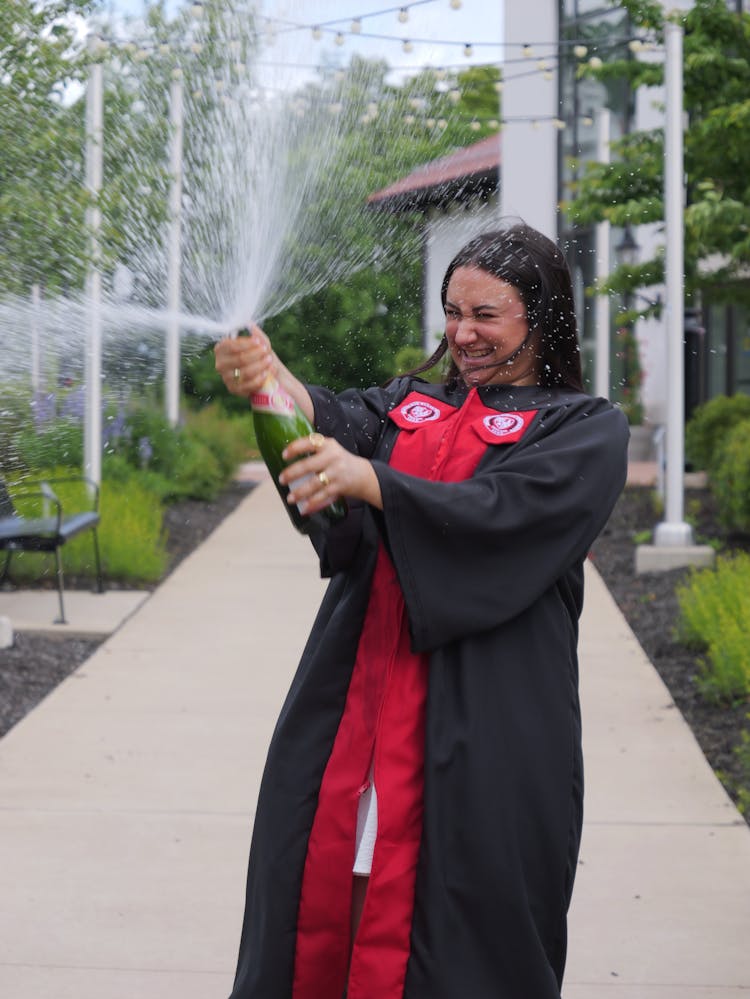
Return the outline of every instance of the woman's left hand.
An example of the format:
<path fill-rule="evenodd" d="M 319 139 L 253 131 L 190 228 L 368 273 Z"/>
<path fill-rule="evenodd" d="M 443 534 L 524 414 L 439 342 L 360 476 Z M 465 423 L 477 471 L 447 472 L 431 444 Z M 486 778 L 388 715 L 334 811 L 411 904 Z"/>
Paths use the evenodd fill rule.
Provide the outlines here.
<path fill-rule="evenodd" d="M 299 483 L 287 497 L 288 503 L 300 505 L 301 512 L 311 515 L 343 497 L 360 499 L 380 509 L 383 505 L 379 482 L 370 461 L 355 455 L 345 449 L 335 439 L 314 433 L 289 443 L 283 454 L 284 460 L 293 463 L 278 477 L 281 484 Z"/>

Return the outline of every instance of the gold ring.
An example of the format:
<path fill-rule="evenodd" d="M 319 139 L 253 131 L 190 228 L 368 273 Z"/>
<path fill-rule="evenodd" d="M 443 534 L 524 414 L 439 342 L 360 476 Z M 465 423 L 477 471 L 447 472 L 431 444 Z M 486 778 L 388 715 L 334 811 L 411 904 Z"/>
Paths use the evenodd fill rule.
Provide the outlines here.
<path fill-rule="evenodd" d="M 240 380 L 241 373 L 239 368 L 235 367 L 233 371 L 233 377 L 235 382 L 239 382 Z"/>
<path fill-rule="evenodd" d="M 317 432 L 314 432 L 309 435 L 308 440 L 310 447 L 316 450 L 320 449 L 324 445 L 325 439 L 323 435 Z"/>
<path fill-rule="evenodd" d="M 320 483 L 324 488 L 330 486 L 330 481 L 325 471 L 322 471 L 318 473 L 317 477 Z"/>

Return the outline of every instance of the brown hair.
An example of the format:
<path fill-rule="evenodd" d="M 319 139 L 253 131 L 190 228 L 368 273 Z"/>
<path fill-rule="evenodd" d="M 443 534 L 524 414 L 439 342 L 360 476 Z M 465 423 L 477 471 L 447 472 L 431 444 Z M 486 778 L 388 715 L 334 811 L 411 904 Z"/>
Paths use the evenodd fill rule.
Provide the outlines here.
<path fill-rule="evenodd" d="M 476 267 L 510 284 L 517 289 L 525 305 L 529 329 L 539 331 L 540 369 L 541 384 L 546 387 L 561 386 L 583 392 L 579 341 L 570 273 L 563 254 L 553 241 L 521 222 L 504 229 L 485 233 L 474 238 L 459 251 L 448 266 L 441 288 L 441 299 L 444 307 L 449 281 L 458 267 Z M 425 363 L 408 374 L 418 374 L 431 368 L 443 358 L 449 347 L 444 336 L 437 349 Z M 452 362 L 444 380 L 449 382 L 459 377 L 459 371 Z"/>

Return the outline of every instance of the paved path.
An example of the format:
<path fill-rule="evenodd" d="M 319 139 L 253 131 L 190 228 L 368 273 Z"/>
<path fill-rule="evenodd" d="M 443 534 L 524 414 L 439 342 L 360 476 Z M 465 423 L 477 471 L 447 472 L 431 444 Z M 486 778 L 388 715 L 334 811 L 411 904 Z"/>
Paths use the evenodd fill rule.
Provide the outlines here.
<path fill-rule="evenodd" d="M 308 543 L 291 530 L 271 484 L 260 485 L 94 655 L 0 742 L 0 996 L 12 999 L 222 999 L 229 992 L 239 933 L 250 828 L 262 763 L 272 727 L 323 589 Z M 750 995 L 750 832 L 729 801 L 595 571 L 591 568 L 580 648 L 588 781 L 585 836 L 571 922 L 570 956 L 565 999 L 727 999 Z"/>

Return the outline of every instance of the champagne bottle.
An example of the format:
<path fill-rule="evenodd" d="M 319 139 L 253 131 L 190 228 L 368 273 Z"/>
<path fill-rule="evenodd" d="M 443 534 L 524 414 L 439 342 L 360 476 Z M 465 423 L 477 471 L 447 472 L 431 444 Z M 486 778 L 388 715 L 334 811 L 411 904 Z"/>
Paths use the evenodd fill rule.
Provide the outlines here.
<path fill-rule="evenodd" d="M 342 501 L 338 501 L 311 515 L 301 513 L 297 506 L 288 504 L 286 498 L 291 489 L 302 480 L 297 480 L 289 486 L 281 484 L 278 480 L 280 473 L 290 464 L 282 459 L 282 452 L 289 443 L 314 432 L 314 428 L 289 394 L 282 388 L 274 377 L 268 376 L 259 392 L 253 394 L 250 399 L 256 438 L 261 454 L 294 525 L 301 533 L 308 534 L 314 526 L 324 529 L 346 516 L 346 504 Z"/>

